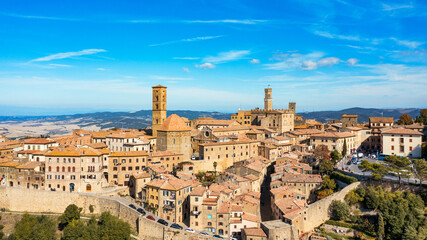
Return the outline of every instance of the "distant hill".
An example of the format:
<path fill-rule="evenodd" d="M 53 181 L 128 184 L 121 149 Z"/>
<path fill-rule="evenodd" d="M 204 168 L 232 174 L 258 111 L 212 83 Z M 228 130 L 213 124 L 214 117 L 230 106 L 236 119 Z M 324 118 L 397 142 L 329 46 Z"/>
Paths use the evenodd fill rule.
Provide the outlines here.
<path fill-rule="evenodd" d="M 104 129 L 116 127 L 119 128 L 131 128 L 140 129 L 151 125 L 152 119 L 152 110 L 141 110 L 134 112 L 101 112 L 81 114 L 54 116 L 0 116 L 0 121 L 14 121 L 18 122 L 33 121 L 35 120 L 40 122 L 72 122 L 82 127 L 93 125 L 97 125 Z M 172 114 L 177 114 L 182 117 L 185 117 L 189 119 L 195 119 L 201 117 L 211 117 L 217 119 L 230 119 L 231 114 L 226 113 L 212 112 L 181 110 L 170 110 L 166 112 L 168 116 Z"/>
<path fill-rule="evenodd" d="M 358 115 L 358 122 L 361 123 L 365 122 L 369 122 L 369 117 L 392 117 L 397 120 L 401 115 L 405 113 L 409 114 L 413 118 L 419 115 L 421 109 L 415 108 L 410 108 L 388 109 L 364 108 L 355 107 L 357 108 L 350 108 L 342 110 L 336 111 L 322 111 L 312 112 L 296 113 L 302 115 L 306 119 L 315 119 L 322 122 L 327 122 L 334 119 L 341 119 L 342 114 L 351 114 Z"/>

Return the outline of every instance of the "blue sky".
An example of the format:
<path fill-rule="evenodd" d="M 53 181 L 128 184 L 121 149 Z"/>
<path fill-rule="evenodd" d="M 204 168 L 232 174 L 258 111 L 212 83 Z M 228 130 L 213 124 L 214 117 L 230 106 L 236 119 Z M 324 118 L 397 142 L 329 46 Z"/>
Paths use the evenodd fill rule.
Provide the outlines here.
<path fill-rule="evenodd" d="M 0 115 L 25 114 L 51 114 L 102 111 L 131 111 L 151 108 L 151 86 L 161 84 L 168 86 L 168 109 L 186 109 L 231 112 L 263 106 L 263 89 L 269 85 L 273 88 L 274 108 L 286 108 L 289 101 L 297 101 L 297 111 L 327 110 L 354 107 L 427 107 L 427 3 L 423 1 L 331 0 L 313 1 L 304 0 L 292 1 L 90 1 L 25 1 L 1 0 L 0 5 Z"/>

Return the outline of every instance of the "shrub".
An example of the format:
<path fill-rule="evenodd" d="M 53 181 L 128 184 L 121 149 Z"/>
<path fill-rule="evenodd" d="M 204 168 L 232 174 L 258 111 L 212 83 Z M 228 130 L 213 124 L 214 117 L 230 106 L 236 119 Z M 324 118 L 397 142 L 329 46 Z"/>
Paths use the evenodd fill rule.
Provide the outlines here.
<path fill-rule="evenodd" d="M 338 180 L 347 184 L 349 184 L 359 181 L 354 177 L 348 176 L 336 171 L 334 171 L 333 173 L 332 171 L 331 178 Z"/>
<path fill-rule="evenodd" d="M 331 216 L 333 220 L 343 220 L 349 217 L 350 215 L 350 210 L 348 205 L 344 202 L 336 200 L 333 200 L 331 206 L 330 205 L 331 211 Z"/>

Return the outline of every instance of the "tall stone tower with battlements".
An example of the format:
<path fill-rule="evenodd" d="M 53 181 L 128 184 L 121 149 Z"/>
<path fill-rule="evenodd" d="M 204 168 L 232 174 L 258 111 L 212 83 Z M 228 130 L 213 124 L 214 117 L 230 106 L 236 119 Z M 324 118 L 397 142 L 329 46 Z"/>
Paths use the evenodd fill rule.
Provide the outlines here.
<path fill-rule="evenodd" d="M 272 88 L 266 88 L 265 90 L 264 107 L 265 110 L 272 110 L 273 108 L 272 90 Z"/>
<path fill-rule="evenodd" d="M 152 111 L 152 134 L 153 136 L 157 136 L 157 131 L 162 125 L 166 119 L 167 114 L 166 110 L 167 98 L 167 87 L 161 85 L 157 85 L 152 87 L 152 97 L 153 95 L 152 104 L 153 102 Z"/>

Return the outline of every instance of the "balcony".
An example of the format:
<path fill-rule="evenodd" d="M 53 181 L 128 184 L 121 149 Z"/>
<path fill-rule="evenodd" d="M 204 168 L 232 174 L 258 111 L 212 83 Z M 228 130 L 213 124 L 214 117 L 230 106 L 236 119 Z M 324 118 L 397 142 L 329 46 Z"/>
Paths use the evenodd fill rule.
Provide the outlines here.
<path fill-rule="evenodd" d="M 201 214 L 201 211 L 191 211 L 191 214 L 197 216 Z"/>
<path fill-rule="evenodd" d="M 167 204 L 163 205 L 163 208 L 167 210 L 174 210 L 175 209 L 175 205 L 173 204 Z"/>

